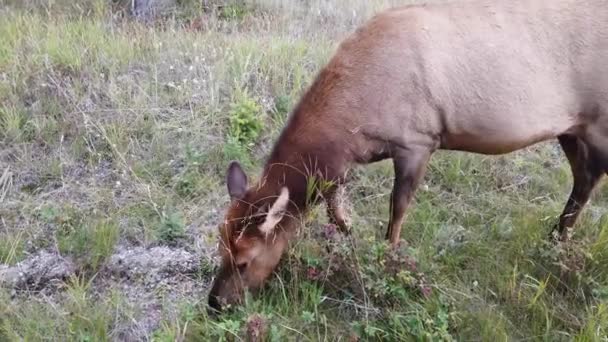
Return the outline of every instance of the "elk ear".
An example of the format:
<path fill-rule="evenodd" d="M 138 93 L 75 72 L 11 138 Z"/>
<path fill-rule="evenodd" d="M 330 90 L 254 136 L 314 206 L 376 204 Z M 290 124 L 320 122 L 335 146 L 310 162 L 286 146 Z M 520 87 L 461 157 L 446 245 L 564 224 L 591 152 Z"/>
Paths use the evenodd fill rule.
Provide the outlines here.
<path fill-rule="evenodd" d="M 284 216 L 289 202 L 289 192 L 287 188 L 283 187 L 280 194 L 268 211 L 264 222 L 259 226 L 259 230 L 263 233 L 267 235 L 271 233 L 276 226 L 281 220 Z"/>
<path fill-rule="evenodd" d="M 246 193 L 247 187 L 247 177 L 240 165 L 237 161 L 232 161 L 229 165 L 226 176 L 228 191 L 230 196 L 232 200 L 238 199 L 242 199 Z"/>

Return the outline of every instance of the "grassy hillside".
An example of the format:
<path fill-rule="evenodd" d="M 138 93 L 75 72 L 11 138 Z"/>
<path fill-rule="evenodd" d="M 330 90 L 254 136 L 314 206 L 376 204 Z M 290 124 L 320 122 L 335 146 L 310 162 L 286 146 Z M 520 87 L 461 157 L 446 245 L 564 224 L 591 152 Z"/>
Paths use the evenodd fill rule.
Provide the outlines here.
<path fill-rule="evenodd" d="M 206 340 L 335 341 L 374 340 L 461 341 L 608 341 L 608 195 L 601 186 L 581 217 L 571 244 L 556 247 L 546 244 L 546 236 L 563 208 L 572 183 L 569 167 L 559 147 L 551 142 L 499 158 L 443 151 L 435 155 L 403 230 L 404 246 L 398 251 L 390 251 L 384 242 L 393 166 L 387 161 L 356 170 L 346 193 L 354 231 L 353 240 L 344 238 L 327 225 L 323 207 L 317 208 L 306 220 L 301 233 L 262 296 L 249 298 L 246 305 L 216 321 L 205 316 L 206 291 L 216 266 L 216 233 L 229 198 L 223 180 L 228 161 L 236 158 L 255 176 L 293 106 L 343 37 L 378 10 L 404 1 L 375 0 L 337 1 L 264 0 L 237 2 L 204 13 L 196 1 L 181 1 L 177 10 L 150 24 L 131 20 L 116 12 L 121 2 L 91 1 L 8 1 L 0 10 L 0 276 L 0 341 Z"/>

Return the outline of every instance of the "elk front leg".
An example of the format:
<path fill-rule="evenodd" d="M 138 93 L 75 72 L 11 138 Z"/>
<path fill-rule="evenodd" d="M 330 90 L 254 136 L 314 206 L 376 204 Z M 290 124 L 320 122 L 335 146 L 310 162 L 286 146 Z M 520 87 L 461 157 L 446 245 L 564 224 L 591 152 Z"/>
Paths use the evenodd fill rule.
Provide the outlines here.
<path fill-rule="evenodd" d="M 394 170 L 395 174 L 394 185 L 391 196 L 390 209 L 390 219 L 386 235 L 386 239 L 390 241 L 391 245 L 395 247 L 399 244 L 401 226 L 404 220 L 406 211 L 412 199 L 417 187 L 425 172 L 427 164 L 432 151 L 425 149 L 409 149 L 407 150 L 400 150 L 393 156 Z"/>
<path fill-rule="evenodd" d="M 337 186 L 326 194 L 327 212 L 329 219 L 330 223 L 335 224 L 340 232 L 347 235 L 350 234 L 350 229 L 348 224 L 346 218 L 342 204 L 341 199 L 343 190 L 343 186 Z"/>

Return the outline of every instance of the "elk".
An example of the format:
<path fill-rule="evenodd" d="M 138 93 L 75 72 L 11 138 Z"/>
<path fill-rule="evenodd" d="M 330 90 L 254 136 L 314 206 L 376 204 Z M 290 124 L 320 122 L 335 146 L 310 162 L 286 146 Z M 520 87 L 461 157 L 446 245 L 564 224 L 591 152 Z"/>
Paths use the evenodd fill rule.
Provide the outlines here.
<path fill-rule="evenodd" d="M 239 303 L 246 288 L 252 291 L 260 288 L 273 271 L 298 227 L 298 220 L 314 203 L 307 201 L 307 182 L 312 175 L 332 185 L 316 190 L 325 201 L 330 219 L 346 234 L 350 227 L 335 196 L 345 183 L 347 170 L 355 166 L 392 158 L 394 169 L 394 184 L 390 198 L 390 213 L 386 238 L 393 246 L 398 244 L 405 214 L 432 154 L 439 149 L 490 155 L 506 154 L 556 137 L 570 164 L 573 176 L 573 187 L 562 214 L 553 229 L 553 236 L 564 241 L 595 186 L 608 168 L 608 2 L 603 0 L 474 0 L 473 1 L 396 7 L 377 14 L 343 41 L 297 104 L 268 157 L 258 182 L 251 186 L 238 162 L 232 162 L 227 169 L 227 186 L 231 201 L 220 231 L 221 265 L 209 295 L 209 307 L 221 310 L 224 304 Z"/>

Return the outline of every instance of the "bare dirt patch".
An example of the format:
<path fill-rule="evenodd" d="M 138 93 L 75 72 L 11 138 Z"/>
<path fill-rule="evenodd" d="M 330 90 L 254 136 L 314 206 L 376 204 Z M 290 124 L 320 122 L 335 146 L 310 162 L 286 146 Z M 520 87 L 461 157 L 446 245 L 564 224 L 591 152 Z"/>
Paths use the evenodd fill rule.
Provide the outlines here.
<path fill-rule="evenodd" d="M 8 287 L 15 290 L 19 289 L 23 290 L 28 289 L 40 289 L 60 283 L 74 273 L 76 269 L 74 262 L 69 258 L 45 251 L 41 251 L 12 267 L 0 264 L 0 285 Z"/>

